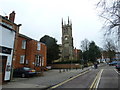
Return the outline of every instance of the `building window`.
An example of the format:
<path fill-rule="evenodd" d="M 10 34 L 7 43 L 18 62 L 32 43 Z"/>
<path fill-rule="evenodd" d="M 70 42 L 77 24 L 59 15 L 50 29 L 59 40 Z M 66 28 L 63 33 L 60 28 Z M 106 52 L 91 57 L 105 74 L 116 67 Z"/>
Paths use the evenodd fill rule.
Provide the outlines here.
<path fill-rule="evenodd" d="M 28 64 L 28 60 L 26 60 L 26 64 Z"/>
<path fill-rule="evenodd" d="M 22 40 L 22 49 L 26 49 L 26 40 Z"/>
<path fill-rule="evenodd" d="M 21 55 L 20 58 L 20 64 L 24 64 L 25 56 L 26 55 Z"/>
<path fill-rule="evenodd" d="M 43 56 L 42 62 L 42 66 L 44 66 L 44 58 Z"/>
<path fill-rule="evenodd" d="M 35 66 L 42 66 L 41 63 L 42 65 L 41 60 L 42 62 L 41 56 L 37 55 L 36 58 L 36 59 L 35 63 L 36 61 Z"/>
<path fill-rule="evenodd" d="M 37 50 L 40 50 L 41 46 L 40 47 L 40 42 L 38 42 L 37 45 Z"/>

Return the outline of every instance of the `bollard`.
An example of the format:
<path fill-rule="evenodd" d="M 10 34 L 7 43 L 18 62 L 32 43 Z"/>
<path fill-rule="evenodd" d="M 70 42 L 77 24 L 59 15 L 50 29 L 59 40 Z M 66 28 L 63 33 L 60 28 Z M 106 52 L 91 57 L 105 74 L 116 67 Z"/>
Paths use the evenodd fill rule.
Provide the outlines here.
<path fill-rule="evenodd" d="M 61 73 L 61 69 L 59 69 L 59 73 Z"/>
<path fill-rule="evenodd" d="M 77 66 L 76 69 L 77 71 Z"/>
<path fill-rule="evenodd" d="M 65 69 L 63 69 L 63 72 L 65 72 Z"/>
<path fill-rule="evenodd" d="M 66 70 L 68 73 L 68 68 Z"/>

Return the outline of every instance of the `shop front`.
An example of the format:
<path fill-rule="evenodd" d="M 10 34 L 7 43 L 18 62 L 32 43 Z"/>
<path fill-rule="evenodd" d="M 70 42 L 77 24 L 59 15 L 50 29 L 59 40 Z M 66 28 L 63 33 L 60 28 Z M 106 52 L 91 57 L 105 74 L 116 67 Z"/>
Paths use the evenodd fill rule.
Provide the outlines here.
<path fill-rule="evenodd" d="M 14 47 L 15 35 L 15 31 L 8 28 L 5 28 L 9 26 L 2 25 L 2 22 L 0 25 L 1 30 L 0 28 L 0 65 L 1 63 L 0 68 L 0 77 L 2 77 L 1 82 L 10 81 L 12 67 L 13 53 Z"/>

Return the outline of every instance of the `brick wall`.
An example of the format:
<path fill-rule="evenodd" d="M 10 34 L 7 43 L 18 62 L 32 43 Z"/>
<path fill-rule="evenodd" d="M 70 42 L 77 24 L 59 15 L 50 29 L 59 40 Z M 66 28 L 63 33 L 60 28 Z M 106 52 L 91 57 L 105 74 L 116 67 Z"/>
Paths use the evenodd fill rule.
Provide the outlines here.
<path fill-rule="evenodd" d="M 18 37 L 18 41 L 16 53 L 16 57 L 14 61 L 13 62 L 14 69 L 15 68 L 23 67 L 24 65 L 25 64 L 20 64 L 20 57 L 21 55 L 25 55 L 26 50 L 24 49 L 22 49 L 22 40 L 28 40 L 22 37 Z"/>
<path fill-rule="evenodd" d="M 65 69 L 63 68 L 67 69 L 68 67 L 68 69 L 71 68 L 76 68 L 74 69 L 79 68 L 81 68 L 80 64 L 53 64 L 49 65 L 53 67 L 51 68 L 57 69 L 61 68 Z"/>

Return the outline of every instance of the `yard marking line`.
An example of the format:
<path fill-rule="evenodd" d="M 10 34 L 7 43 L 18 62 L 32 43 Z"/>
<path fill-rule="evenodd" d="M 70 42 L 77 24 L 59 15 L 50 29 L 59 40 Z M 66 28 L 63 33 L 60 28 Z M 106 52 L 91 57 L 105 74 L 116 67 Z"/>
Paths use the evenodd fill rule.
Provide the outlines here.
<path fill-rule="evenodd" d="M 117 72 L 116 73 L 120 75 L 120 73 L 115 69 L 113 69 Z"/>
<path fill-rule="evenodd" d="M 71 80 L 72 80 L 90 71 L 88 70 L 75 76 L 71 78 L 60 83 L 50 88 L 56 88 L 66 83 Z"/>

